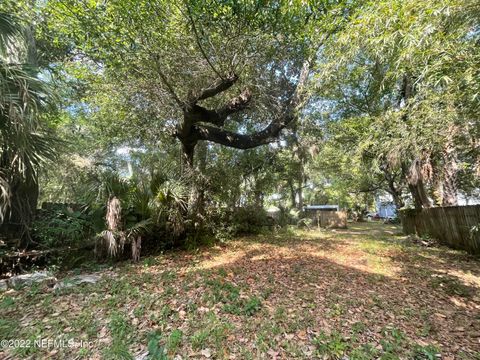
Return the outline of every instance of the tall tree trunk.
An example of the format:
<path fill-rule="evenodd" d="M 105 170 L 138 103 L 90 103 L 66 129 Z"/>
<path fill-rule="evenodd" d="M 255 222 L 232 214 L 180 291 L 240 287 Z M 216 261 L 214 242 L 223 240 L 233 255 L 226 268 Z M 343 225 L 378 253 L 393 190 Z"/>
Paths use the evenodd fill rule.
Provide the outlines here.
<path fill-rule="evenodd" d="M 303 187 L 304 189 L 305 179 L 305 157 L 303 151 L 300 151 L 300 162 L 299 177 L 298 198 L 298 204 L 297 208 L 299 211 L 303 211 L 304 204 Z"/>
<path fill-rule="evenodd" d="M 418 210 L 431 207 L 431 203 L 426 191 L 421 168 L 420 167 L 420 160 L 415 159 L 408 170 L 404 163 L 402 166 L 402 171 L 407 180 L 408 186 L 412 196 L 415 208 Z"/>
<path fill-rule="evenodd" d="M 196 171 L 194 182 L 195 183 L 194 187 L 197 194 L 196 199 L 196 204 L 193 206 L 196 208 L 197 214 L 203 216 L 205 212 L 205 184 L 203 180 L 204 175 L 206 170 L 206 165 L 208 153 L 208 145 L 206 141 L 200 141 L 197 146 L 197 165 L 195 168 L 195 173 Z"/>
<path fill-rule="evenodd" d="M 417 157 L 412 163 L 408 169 L 405 163 L 402 163 L 402 172 L 406 179 L 414 202 L 415 207 L 418 211 L 424 208 L 432 207 L 426 191 L 419 159 Z M 400 97 L 399 106 L 408 106 L 408 102 L 413 98 L 415 92 L 414 83 L 411 75 L 407 73 L 404 76 Z M 406 112 L 404 115 L 404 122 L 409 118 Z"/>
<path fill-rule="evenodd" d="M 34 179 L 15 179 L 10 184 L 10 188 L 11 196 L 10 205 L 7 212 L 4 223 L 0 227 L 0 232 L 10 238 L 14 238 L 19 240 L 17 246 L 21 248 L 27 248 L 31 241 L 30 227 L 35 215 L 39 193 L 38 182 Z"/>
<path fill-rule="evenodd" d="M 255 206 L 259 208 L 263 208 L 264 203 L 264 199 L 262 191 L 256 190 L 254 194 L 255 198 Z"/>
<path fill-rule="evenodd" d="M 403 208 L 405 204 L 403 200 L 401 195 L 401 191 L 398 190 L 393 180 L 389 180 L 388 183 L 389 191 L 387 191 L 391 194 L 394 203 L 397 208 L 398 209 Z"/>
<path fill-rule="evenodd" d="M 194 170 L 194 160 L 195 148 L 196 144 L 182 143 L 182 151 L 181 156 L 182 172 L 183 174 L 187 174 L 192 171 Z"/>
<path fill-rule="evenodd" d="M 444 197 L 444 182 L 443 175 L 441 174 L 435 174 L 433 178 L 432 189 L 434 204 L 436 206 L 442 206 Z"/>
<path fill-rule="evenodd" d="M 304 204 L 303 197 L 303 180 L 300 184 L 298 191 L 298 200 L 297 209 L 300 211 L 304 210 L 303 209 Z"/>
<path fill-rule="evenodd" d="M 296 207 L 296 192 L 294 187 L 294 183 L 292 179 L 289 179 L 288 183 L 290 191 L 291 207 L 293 209 L 297 208 Z"/>
<path fill-rule="evenodd" d="M 453 136 L 454 132 L 452 128 L 449 132 L 449 137 L 442 153 L 443 163 L 444 163 L 443 180 L 443 191 L 442 206 L 454 206 L 458 205 L 458 186 L 457 182 L 458 166 L 458 159 L 456 150 L 453 143 Z"/>
<path fill-rule="evenodd" d="M 190 186 L 190 192 L 187 207 L 187 217 L 192 221 L 195 228 L 198 228 L 201 224 L 202 217 L 205 211 L 205 191 L 202 177 L 206 170 L 207 145 L 207 141 L 201 141 L 199 142 L 190 142 L 182 143 L 182 166 L 183 174 L 188 177 Z"/>
<path fill-rule="evenodd" d="M 431 207 L 431 203 L 427 195 L 423 181 L 418 181 L 417 183 L 413 184 L 408 184 L 410 192 L 411 192 L 414 203 L 415 208 L 418 210 Z"/>

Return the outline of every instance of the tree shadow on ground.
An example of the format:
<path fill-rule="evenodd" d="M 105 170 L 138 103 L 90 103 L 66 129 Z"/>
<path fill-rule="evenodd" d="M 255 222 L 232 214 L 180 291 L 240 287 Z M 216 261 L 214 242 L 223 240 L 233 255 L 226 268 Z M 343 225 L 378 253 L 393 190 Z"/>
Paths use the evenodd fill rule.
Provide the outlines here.
<path fill-rule="evenodd" d="M 412 343 L 433 344 L 442 348 L 444 356 L 458 354 L 462 351 L 472 354 L 480 349 L 478 343 L 478 335 L 480 331 L 480 319 L 478 315 L 478 305 L 470 299 L 455 293 L 449 294 L 425 281 L 419 281 L 416 273 L 408 270 L 409 263 L 400 267 L 400 273 L 394 277 L 386 276 L 374 271 L 362 271 L 355 267 L 345 266 L 323 256 L 314 254 L 300 245 L 290 245 L 290 251 L 278 254 L 272 251 L 273 247 L 259 248 L 247 252 L 242 256 L 229 263 L 211 267 L 209 271 L 235 274 L 225 279 L 245 289 L 246 294 L 264 297 L 266 311 L 258 316 L 270 318 L 281 309 L 288 311 L 286 317 L 278 320 L 286 332 L 296 334 L 294 339 L 299 343 L 311 343 L 312 339 L 322 331 L 338 331 L 348 338 L 356 337 L 356 345 L 372 343 L 379 347 L 388 329 L 398 329 L 405 333 Z M 319 254 L 325 250 L 336 249 L 333 243 L 326 249 L 319 244 Z M 285 340 L 280 333 L 278 340 L 278 349 L 282 349 L 282 344 Z M 237 330 L 243 332 L 248 324 L 238 326 Z M 254 332 L 251 336 L 251 341 L 256 341 L 256 336 Z M 354 330 L 361 324 L 362 332 Z"/>

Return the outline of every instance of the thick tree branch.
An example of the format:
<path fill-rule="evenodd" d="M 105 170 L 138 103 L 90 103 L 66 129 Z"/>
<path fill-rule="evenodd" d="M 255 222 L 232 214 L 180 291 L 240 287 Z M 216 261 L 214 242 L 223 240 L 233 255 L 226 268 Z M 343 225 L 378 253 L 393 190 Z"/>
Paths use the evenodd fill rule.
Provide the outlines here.
<path fill-rule="evenodd" d="M 301 70 L 297 84 L 293 93 L 286 105 L 283 114 L 276 119 L 272 120 L 270 124 L 262 130 L 251 134 L 240 134 L 225 130 L 215 126 L 197 124 L 191 129 L 198 140 L 206 140 L 226 146 L 241 149 L 247 149 L 270 143 L 274 141 L 282 130 L 296 119 L 296 111 L 301 105 L 305 97 L 304 89 L 311 67 L 311 59 L 307 59 L 304 63 Z M 223 122 L 216 123 L 210 122 L 212 124 L 222 126 Z"/>
<path fill-rule="evenodd" d="M 250 90 L 246 89 L 238 96 L 233 98 L 226 104 L 221 108 L 214 110 L 217 117 L 214 121 L 206 121 L 217 126 L 223 126 L 227 117 L 233 114 L 243 110 L 248 107 L 251 100 L 251 95 Z"/>
<path fill-rule="evenodd" d="M 218 94 L 227 90 L 238 80 L 238 76 L 235 74 L 231 74 L 226 77 L 218 80 L 207 88 L 202 89 L 197 93 L 192 95 L 190 100 L 189 98 L 189 103 L 193 105 L 198 101 L 213 97 Z"/>
<path fill-rule="evenodd" d="M 211 110 L 196 104 L 191 105 L 184 113 L 185 119 L 192 125 L 200 122 L 212 124 L 218 126 L 223 126 L 228 116 L 244 109 L 247 107 L 251 98 L 251 94 L 248 90 L 244 90 L 240 95 L 232 99 L 225 105 L 215 110 Z"/>
<path fill-rule="evenodd" d="M 193 129 L 198 140 L 206 140 L 226 146 L 241 149 L 248 149 L 267 144 L 276 140 L 281 130 L 294 120 L 296 115 L 292 112 L 283 116 L 279 119 L 272 121 L 267 127 L 262 130 L 252 134 L 240 134 L 225 130 L 215 126 L 196 124 Z"/>

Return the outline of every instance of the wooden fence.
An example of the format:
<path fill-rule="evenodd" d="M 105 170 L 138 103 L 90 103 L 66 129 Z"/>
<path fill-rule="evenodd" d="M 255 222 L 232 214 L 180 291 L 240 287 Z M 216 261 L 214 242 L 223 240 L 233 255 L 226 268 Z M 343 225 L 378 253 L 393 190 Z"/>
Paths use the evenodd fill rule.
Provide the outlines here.
<path fill-rule="evenodd" d="M 347 215 L 345 211 L 324 211 L 318 210 L 316 211 L 309 211 L 307 216 L 309 216 L 313 221 L 313 225 L 316 225 L 320 227 L 331 228 L 347 228 Z"/>
<path fill-rule="evenodd" d="M 400 211 L 402 222 L 403 230 L 405 234 L 416 234 L 420 236 L 429 236 L 450 247 L 458 249 L 462 249 L 474 254 L 480 254 L 480 205 L 472 205 L 470 206 L 462 206 L 442 207 L 426 208 L 419 212 L 411 209 Z"/>

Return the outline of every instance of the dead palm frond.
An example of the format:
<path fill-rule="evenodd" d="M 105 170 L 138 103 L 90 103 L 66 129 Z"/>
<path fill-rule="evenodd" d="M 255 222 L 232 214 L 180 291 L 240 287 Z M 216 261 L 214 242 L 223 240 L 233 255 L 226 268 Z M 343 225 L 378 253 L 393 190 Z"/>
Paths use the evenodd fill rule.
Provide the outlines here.
<path fill-rule="evenodd" d="M 140 259 L 142 238 L 147 234 L 151 232 L 153 226 L 153 222 L 150 218 L 136 223 L 132 226 L 126 231 L 126 237 L 131 243 L 132 260 L 136 262 Z"/>
<path fill-rule="evenodd" d="M 138 262 L 140 260 L 141 246 L 142 237 L 140 236 L 137 237 L 132 239 L 131 245 L 132 243 L 131 249 L 132 255 L 132 259 L 134 262 Z"/>

